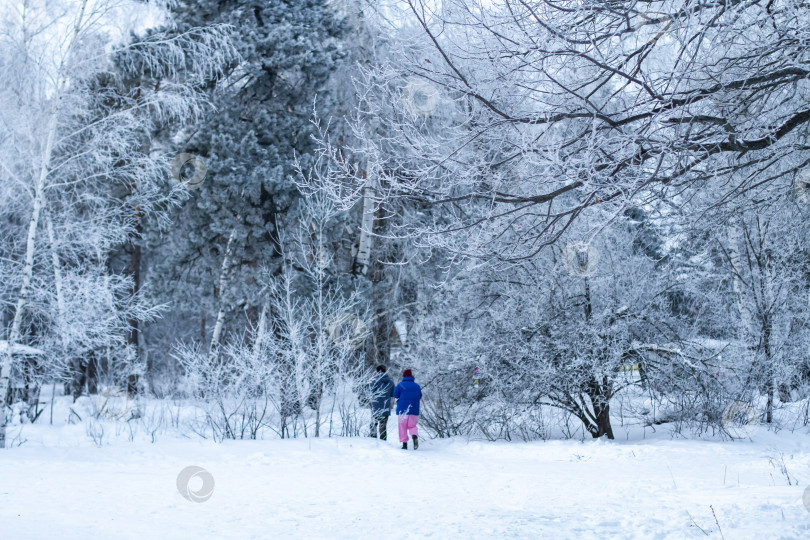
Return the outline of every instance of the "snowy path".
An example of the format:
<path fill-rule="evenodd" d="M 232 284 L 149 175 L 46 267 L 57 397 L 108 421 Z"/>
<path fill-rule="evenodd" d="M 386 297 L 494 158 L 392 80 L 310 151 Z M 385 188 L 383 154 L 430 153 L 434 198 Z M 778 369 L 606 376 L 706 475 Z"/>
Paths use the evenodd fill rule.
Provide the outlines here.
<path fill-rule="evenodd" d="M 713 505 L 726 539 L 810 539 L 810 512 L 802 505 L 802 495 L 810 480 L 810 443 L 807 436 L 765 434 L 764 441 L 727 443 L 667 440 L 628 442 L 468 443 L 460 440 L 425 441 L 418 452 L 399 450 L 393 441 L 386 444 L 372 439 L 340 439 L 232 442 L 220 445 L 192 440 L 126 444 L 102 447 L 22 447 L 0 452 L 0 534 L 3 539 L 54 539 L 351 538 L 721 538 L 709 505 Z M 200 465 L 212 473 L 216 483 L 212 498 L 200 504 L 182 499 L 174 485 L 178 472 L 188 465 Z M 791 486 L 769 460 L 781 452 L 795 485 Z"/>

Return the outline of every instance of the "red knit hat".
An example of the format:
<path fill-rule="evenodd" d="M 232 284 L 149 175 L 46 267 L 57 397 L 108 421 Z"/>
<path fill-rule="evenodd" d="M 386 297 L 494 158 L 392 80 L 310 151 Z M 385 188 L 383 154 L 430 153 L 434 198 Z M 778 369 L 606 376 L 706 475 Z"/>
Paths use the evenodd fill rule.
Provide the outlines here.
<path fill-rule="evenodd" d="M 403 377 L 413 377 L 413 374 L 411 369 L 405 369 L 403 373 Z"/>

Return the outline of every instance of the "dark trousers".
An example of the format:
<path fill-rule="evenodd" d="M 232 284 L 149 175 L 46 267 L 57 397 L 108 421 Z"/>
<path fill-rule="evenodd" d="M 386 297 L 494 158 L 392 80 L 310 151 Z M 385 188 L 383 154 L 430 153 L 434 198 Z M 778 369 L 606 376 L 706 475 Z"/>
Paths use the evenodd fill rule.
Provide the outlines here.
<path fill-rule="evenodd" d="M 379 438 L 382 440 L 387 440 L 387 423 L 390 415 L 386 415 L 379 417 L 372 417 L 371 430 L 371 437 L 378 437 L 378 428 L 379 430 Z"/>

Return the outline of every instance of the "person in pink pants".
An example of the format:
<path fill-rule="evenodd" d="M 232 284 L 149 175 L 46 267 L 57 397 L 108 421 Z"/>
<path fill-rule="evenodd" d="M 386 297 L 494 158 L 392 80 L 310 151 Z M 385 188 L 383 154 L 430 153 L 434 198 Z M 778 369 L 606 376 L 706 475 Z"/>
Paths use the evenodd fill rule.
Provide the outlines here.
<path fill-rule="evenodd" d="M 399 415 L 398 418 L 399 436 L 400 440 L 403 444 L 403 449 L 407 449 L 407 443 L 409 440 L 409 436 L 413 436 L 414 445 L 414 449 L 418 448 L 418 415 Z"/>
<path fill-rule="evenodd" d="M 394 396 L 397 400 L 396 411 L 398 418 L 399 437 L 402 444 L 402 449 L 407 449 L 409 434 L 413 441 L 413 446 L 414 450 L 418 449 L 418 426 L 419 406 L 422 396 L 421 387 L 416 383 L 411 369 L 406 369 L 403 373 L 402 381 L 397 385 L 394 391 Z"/>

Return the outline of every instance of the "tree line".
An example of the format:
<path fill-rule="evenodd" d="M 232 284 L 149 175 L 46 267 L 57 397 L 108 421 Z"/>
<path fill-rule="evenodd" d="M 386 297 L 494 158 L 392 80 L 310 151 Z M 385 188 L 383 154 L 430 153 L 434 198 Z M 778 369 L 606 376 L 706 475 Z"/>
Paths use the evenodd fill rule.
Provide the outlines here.
<path fill-rule="evenodd" d="M 375 365 L 415 368 L 425 383 L 425 423 L 438 436 L 478 433 L 490 438 L 547 436 L 543 410 L 558 410 L 585 435 L 614 438 L 610 407 L 620 396 L 634 396 L 629 414 L 650 425 L 665 423 L 720 432 L 730 403 L 749 402 L 771 424 L 781 405 L 806 399 L 810 371 L 807 357 L 808 263 L 806 219 L 810 207 L 808 7 L 797 0 L 734 2 L 697 0 L 536 2 L 531 0 L 421 2 L 185 0 L 165 4 L 132 0 L 15 1 L 3 12 L 0 161 L 0 312 L 2 316 L 0 394 L 34 421 L 42 410 L 40 388 L 59 383 L 75 399 L 102 386 L 123 386 L 133 395 L 193 399 L 205 412 L 204 433 L 218 438 L 254 437 L 266 428 L 284 436 L 359 433 L 367 378 Z M 125 27 L 133 13 L 153 21 L 141 27 Z M 23 344 L 42 354 L 23 354 Z"/>

